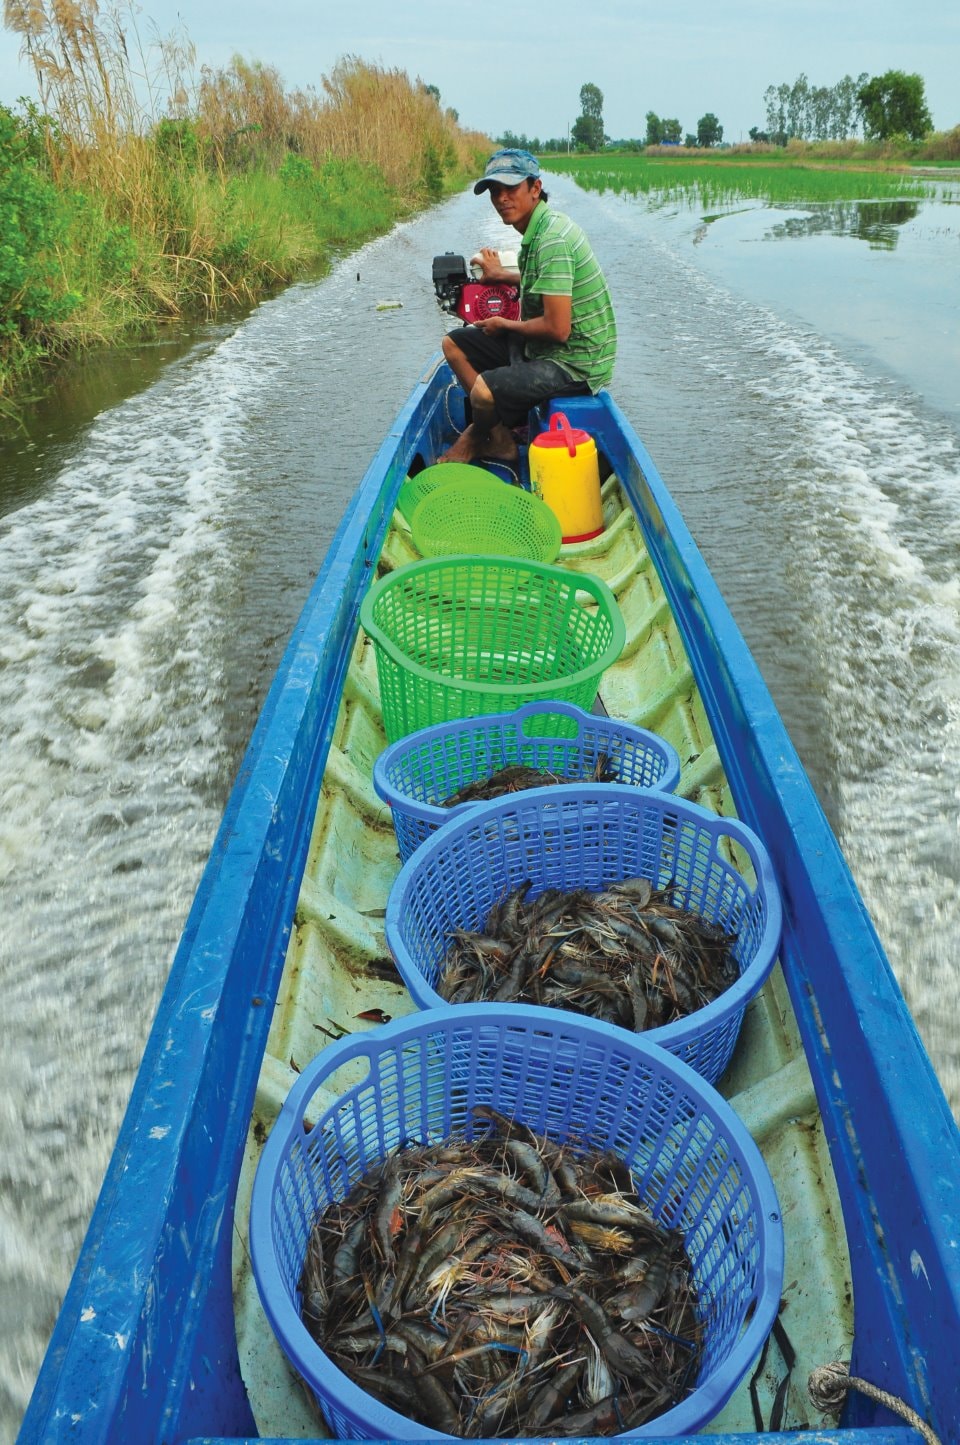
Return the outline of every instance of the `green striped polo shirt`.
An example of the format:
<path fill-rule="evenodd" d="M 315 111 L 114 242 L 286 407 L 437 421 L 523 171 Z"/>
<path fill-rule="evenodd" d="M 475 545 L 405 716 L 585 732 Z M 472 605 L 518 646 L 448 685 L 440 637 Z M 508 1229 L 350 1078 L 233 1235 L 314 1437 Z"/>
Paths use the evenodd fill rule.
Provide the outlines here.
<path fill-rule="evenodd" d="M 606 282 L 583 230 L 577 224 L 540 201 L 533 212 L 521 242 L 519 258 L 521 277 L 521 317 L 525 320 L 543 315 L 543 295 L 560 295 L 572 297 L 572 324 L 568 341 L 561 343 L 539 338 L 525 340 L 525 353 L 528 358 L 545 358 L 554 362 L 575 379 L 586 382 L 594 392 L 608 383 L 612 375 L 616 351 L 616 323 Z"/>

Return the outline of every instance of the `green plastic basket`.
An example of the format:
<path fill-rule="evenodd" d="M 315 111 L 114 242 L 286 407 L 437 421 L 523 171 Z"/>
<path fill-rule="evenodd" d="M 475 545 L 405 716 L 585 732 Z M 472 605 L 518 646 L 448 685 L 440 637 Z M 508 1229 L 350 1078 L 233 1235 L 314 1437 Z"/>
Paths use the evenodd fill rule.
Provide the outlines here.
<path fill-rule="evenodd" d="M 491 488 L 489 481 L 470 479 L 454 486 L 442 486 L 433 490 L 415 506 L 410 522 L 414 544 L 423 557 L 463 554 L 512 556 L 548 563 L 553 562 L 559 554 L 562 538 L 560 522 L 548 506 L 535 495 L 500 482 Z"/>
<path fill-rule="evenodd" d="M 429 559 L 397 569 L 379 580 L 361 603 L 361 624 L 374 643 L 385 733 L 390 743 L 420 728 L 455 719 L 511 710 L 529 701 L 552 699 L 569 702 L 590 711 L 604 671 L 620 656 L 625 639 L 625 624 L 611 590 L 601 579 L 555 566 L 514 558 L 461 556 Z"/>
<path fill-rule="evenodd" d="M 472 464 L 451 462 L 434 464 L 425 468 L 412 478 L 408 478 L 401 486 L 396 503 L 397 508 L 409 525 L 419 503 L 436 491 L 448 488 L 455 483 L 460 486 L 476 483 L 492 486 L 504 486 L 503 482 L 489 472 Z"/>

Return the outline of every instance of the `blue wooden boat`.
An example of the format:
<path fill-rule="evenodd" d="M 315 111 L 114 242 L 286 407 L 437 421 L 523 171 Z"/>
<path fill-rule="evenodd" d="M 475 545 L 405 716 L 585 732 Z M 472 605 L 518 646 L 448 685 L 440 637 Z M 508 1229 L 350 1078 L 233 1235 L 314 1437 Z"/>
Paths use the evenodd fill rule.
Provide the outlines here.
<path fill-rule="evenodd" d="M 372 652 L 357 624 L 361 599 L 378 572 L 415 559 L 408 526 L 394 505 L 403 479 L 443 451 L 463 401 L 439 358 L 428 367 L 357 488 L 289 645 L 243 761 L 166 986 L 95 1212 L 23 1423 L 22 1441 L 175 1442 L 319 1437 L 322 1432 L 265 1321 L 251 1274 L 246 1239 L 251 1184 L 262 1144 L 296 1075 L 337 1033 L 377 1026 L 368 1016 L 409 1012 L 413 1002 L 384 969 L 383 908 L 399 865 L 391 823 L 371 784 L 372 763 L 384 745 Z M 661 733 L 682 757 L 681 794 L 747 824 L 764 840 L 779 879 L 785 914 L 780 963 L 750 1008 L 722 1090 L 757 1140 L 777 1185 L 786 1231 L 786 1267 L 780 1325 L 762 1360 L 710 1426 L 718 1438 L 767 1439 L 771 1423 L 810 1439 L 890 1445 L 921 1440 L 916 1424 L 861 1389 L 849 1389 L 840 1419 L 813 1404 L 806 1389 L 809 1371 L 834 1359 L 916 1413 L 943 1442 L 960 1439 L 960 1136 L 864 906 L 771 698 L 653 462 L 610 396 L 565 401 L 570 422 L 589 431 L 613 469 L 603 488 L 605 532 L 562 550 L 561 564 L 603 577 L 617 596 L 628 630 L 623 657 L 605 676 L 601 699 L 609 712 Z"/>

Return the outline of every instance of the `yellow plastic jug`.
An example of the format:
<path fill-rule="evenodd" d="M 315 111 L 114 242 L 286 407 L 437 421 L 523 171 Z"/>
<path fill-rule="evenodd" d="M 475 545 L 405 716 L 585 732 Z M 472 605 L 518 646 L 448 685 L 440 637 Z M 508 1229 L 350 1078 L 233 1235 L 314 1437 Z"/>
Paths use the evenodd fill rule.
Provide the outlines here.
<path fill-rule="evenodd" d="M 597 449 L 594 439 L 585 431 L 572 427 L 564 413 L 556 413 L 550 420 L 549 428 L 531 441 L 528 456 L 531 484 L 534 491 L 552 510 L 560 522 L 563 543 L 585 541 L 598 535 L 604 530 Z"/>

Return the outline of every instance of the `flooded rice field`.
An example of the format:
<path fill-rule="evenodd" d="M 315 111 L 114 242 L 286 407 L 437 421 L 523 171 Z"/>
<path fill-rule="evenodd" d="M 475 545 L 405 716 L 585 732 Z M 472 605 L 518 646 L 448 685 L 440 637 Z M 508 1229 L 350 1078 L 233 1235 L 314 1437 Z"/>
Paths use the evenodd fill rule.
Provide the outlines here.
<path fill-rule="evenodd" d="M 80 367 L 4 446 L 0 486 L 0 973 L 4 999 L 0 1084 L 0 1439 L 13 1439 L 89 1217 L 175 945 L 260 702 L 332 533 L 384 432 L 446 329 L 429 284 L 432 255 L 508 239 L 484 200 L 467 192 L 343 261 L 324 281 L 294 287 L 248 316 Z M 568 178 L 550 178 L 551 200 L 583 222 L 612 283 L 622 338 L 613 392 L 655 457 L 753 650 L 847 856 L 955 1113 L 960 1113 L 960 1056 L 956 1014 L 960 872 L 956 760 L 960 746 L 960 394 L 960 206 L 936 201 L 772 210 L 755 203 L 710 215 L 577 188 Z"/>

